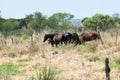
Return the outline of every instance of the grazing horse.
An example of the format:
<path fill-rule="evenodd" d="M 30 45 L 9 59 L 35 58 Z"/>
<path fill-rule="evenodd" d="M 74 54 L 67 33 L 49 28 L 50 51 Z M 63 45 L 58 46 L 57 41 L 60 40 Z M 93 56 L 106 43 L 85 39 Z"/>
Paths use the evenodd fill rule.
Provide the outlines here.
<path fill-rule="evenodd" d="M 48 44 L 49 42 L 53 47 L 55 43 L 53 40 L 54 36 L 58 34 L 56 33 L 52 34 L 45 34 L 44 37 L 43 41 L 44 43 L 47 39 L 48 40 Z"/>
<path fill-rule="evenodd" d="M 49 43 L 54 47 L 55 42 L 51 39 L 48 39 L 48 43 Z"/>
<path fill-rule="evenodd" d="M 58 33 L 53 33 L 55 34 L 45 34 L 44 37 L 43 43 L 44 42 L 49 39 L 53 40 L 53 37 Z"/>
<path fill-rule="evenodd" d="M 75 45 L 79 44 L 79 37 L 77 33 L 73 33 L 71 37 L 72 44 L 73 42 Z"/>
<path fill-rule="evenodd" d="M 56 46 L 56 48 L 58 44 L 61 43 L 62 45 L 63 39 L 63 34 L 56 34 L 53 38 L 53 39 L 52 43 L 53 41 Z"/>
<path fill-rule="evenodd" d="M 99 33 L 95 32 L 86 32 L 82 33 L 79 37 L 79 41 L 81 41 L 78 43 L 83 44 L 85 44 L 86 40 L 87 41 L 97 40 L 97 39 L 101 41 L 102 45 L 103 43 L 103 42 Z"/>
<path fill-rule="evenodd" d="M 66 33 L 64 33 L 63 36 L 63 40 L 64 44 L 70 43 L 71 41 L 72 34 L 68 32 Z"/>

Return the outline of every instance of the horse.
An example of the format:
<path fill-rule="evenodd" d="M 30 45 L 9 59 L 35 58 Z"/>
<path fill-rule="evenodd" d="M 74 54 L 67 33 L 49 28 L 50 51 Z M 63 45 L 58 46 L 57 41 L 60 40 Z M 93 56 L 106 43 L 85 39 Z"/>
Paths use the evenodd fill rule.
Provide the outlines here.
<path fill-rule="evenodd" d="M 63 40 L 64 44 L 70 43 L 71 41 L 72 34 L 68 32 L 66 33 L 64 33 L 63 36 Z"/>
<path fill-rule="evenodd" d="M 99 40 L 100 40 L 103 45 L 103 42 L 101 38 L 100 33 L 94 32 L 83 32 L 79 37 L 79 44 L 85 44 L 86 41 Z"/>
<path fill-rule="evenodd" d="M 63 44 L 61 43 L 65 42 L 63 40 L 63 34 L 56 34 L 53 38 L 53 39 L 52 43 L 53 41 L 56 46 L 56 48 L 59 43 Z"/>
<path fill-rule="evenodd" d="M 79 37 L 77 33 L 72 33 L 71 38 L 71 43 L 74 43 L 75 45 L 79 44 Z"/>
<path fill-rule="evenodd" d="M 44 37 L 43 42 L 44 42 L 49 39 L 53 40 L 53 37 L 58 33 L 54 33 L 52 34 L 45 34 Z"/>
<path fill-rule="evenodd" d="M 56 33 L 52 33 L 54 34 L 45 34 L 44 37 L 43 42 L 46 42 L 48 39 L 48 43 L 50 43 L 53 47 L 55 43 L 53 40 L 54 36 L 58 34 Z"/>

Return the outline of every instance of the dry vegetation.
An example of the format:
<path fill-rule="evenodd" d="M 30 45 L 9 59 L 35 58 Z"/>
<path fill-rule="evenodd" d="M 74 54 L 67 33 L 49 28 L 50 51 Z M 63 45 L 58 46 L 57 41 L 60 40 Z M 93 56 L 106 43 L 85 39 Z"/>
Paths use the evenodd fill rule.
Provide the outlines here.
<path fill-rule="evenodd" d="M 5 38 L 1 35 L 0 36 L 0 70 L 4 69 L 2 67 L 6 66 L 7 65 L 16 68 L 14 73 L 11 71 L 12 74 L 10 74 L 10 71 L 5 73 L 0 73 L 0 77 L 2 80 L 105 80 L 104 61 L 106 57 L 108 57 L 110 61 L 111 75 L 111 80 L 120 80 L 120 36 L 118 36 L 118 43 L 119 44 L 115 45 L 115 34 L 113 34 L 110 32 L 103 32 L 101 33 L 104 43 L 104 45 L 100 45 L 102 44 L 98 41 L 95 41 L 87 42 L 85 46 L 83 45 L 74 46 L 73 44 L 65 45 L 61 45 L 57 47 L 51 47 L 51 45 L 46 42 L 47 43 L 43 43 L 43 37 L 46 32 L 41 32 L 43 33 L 35 34 L 32 37 L 32 39 L 30 36 L 24 35 L 21 37 L 12 36 Z M 54 76 L 49 79 L 49 75 Z"/>

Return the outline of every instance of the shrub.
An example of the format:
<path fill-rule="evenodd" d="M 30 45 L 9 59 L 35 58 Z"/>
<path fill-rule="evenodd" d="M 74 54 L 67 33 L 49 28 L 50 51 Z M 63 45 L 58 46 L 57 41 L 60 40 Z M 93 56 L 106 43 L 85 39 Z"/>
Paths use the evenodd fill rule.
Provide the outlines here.
<path fill-rule="evenodd" d="M 56 69 L 52 68 L 49 66 L 45 66 L 40 68 L 36 71 L 36 77 L 34 76 L 31 77 L 30 80 L 55 80 L 55 77 L 58 72 Z"/>
<path fill-rule="evenodd" d="M 33 59 L 21 59 L 16 62 L 28 62 L 32 60 Z"/>
<path fill-rule="evenodd" d="M 18 56 L 18 54 L 14 52 L 12 52 L 8 54 L 8 56 L 13 58 Z"/>
<path fill-rule="evenodd" d="M 18 73 L 19 71 L 18 72 L 18 67 L 12 63 L 8 62 L 6 62 L 1 65 L 0 66 L 0 74 L 1 74 L 14 75 Z"/>
<path fill-rule="evenodd" d="M 12 80 L 11 76 L 14 75 L 16 75 L 18 72 L 19 74 L 18 67 L 12 63 L 8 62 L 6 62 L 1 65 L 0 66 L 0 80 Z"/>

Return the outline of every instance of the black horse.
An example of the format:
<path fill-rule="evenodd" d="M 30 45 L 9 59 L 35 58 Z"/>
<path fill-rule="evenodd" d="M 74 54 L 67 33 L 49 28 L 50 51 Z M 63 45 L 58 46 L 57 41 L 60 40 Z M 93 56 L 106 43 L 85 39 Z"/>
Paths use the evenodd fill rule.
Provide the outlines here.
<path fill-rule="evenodd" d="M 52 40 L 53 40 L 54 36 L 58 34 L 56 33 L 52 33 L 54 34 L 45 34 L 44 37 L 43 42 L 44 42 L 49 39 Z"/>
<path fill-rule="evenodd" d="M 71 43 L 74 43 L 75 45 L 79 44 L 80 40 L 79 42 L 79 37 L 77 33 L 73 33 L 71 37 Z"/>
<path fill-rule="evenodd" d="M 63 40 L 64 44 L 70 43 L 71 41 L 72 34 L 68 32 L 66 33 L 64 33 L 63 36 Z"/>

